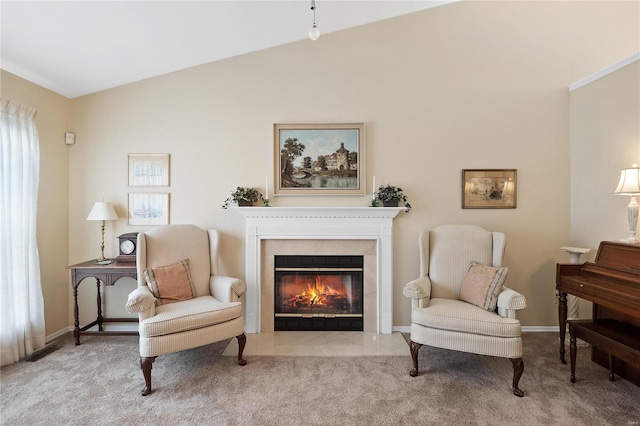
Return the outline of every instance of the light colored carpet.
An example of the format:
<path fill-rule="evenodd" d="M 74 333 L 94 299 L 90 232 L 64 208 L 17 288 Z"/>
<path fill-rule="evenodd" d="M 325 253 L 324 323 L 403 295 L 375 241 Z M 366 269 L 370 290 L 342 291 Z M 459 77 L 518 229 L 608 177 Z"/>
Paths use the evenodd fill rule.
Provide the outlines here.
<path fill-rule="evenodd" d="M 327 357 L 281 356 L 247 356 L 248 365 L 237 366 L 234 357 L 220 356 L 229 342 L 224 342 L 160 357 L 153 363 L 154 392 L 145 398 L 138 395 L 143 386 L 136 336 L 109 336 L 85 337 L 81 346 L 74 346 L 71 337 L 66 337 L 62 347 L 35 362 L 22 362 L 0 369 L 0 423 L 4 425 L 375 425 L 419 424 L 494 425 L 640 425 L 640 388 L 622 379 L 610 383 L 605 369 L 590 361 L 587 349 L 578 353 L 577 384 L 569 382 L 569 366 L 559 363 L 557 336 L 551 333 L 528 333 L 524 335 L 525 370 L 520 384 L 525 393 L 524 398 L 516 398 L 510 391 L 512 369 L 509 360 L 423 347 L 420 352 L 420 376 L 413 378 L 409 376 L 411 361 L 408 349 L 406 356 Z"/>

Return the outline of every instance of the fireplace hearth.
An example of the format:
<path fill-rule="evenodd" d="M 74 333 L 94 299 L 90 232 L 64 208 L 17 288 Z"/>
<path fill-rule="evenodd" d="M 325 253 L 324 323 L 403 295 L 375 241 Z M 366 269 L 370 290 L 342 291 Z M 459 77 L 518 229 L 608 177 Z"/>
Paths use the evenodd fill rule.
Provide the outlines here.
<path fill-rule="evenodd" d="M 274 259 L 275 272 L 274 295 L 274 330 L 279 331 L 287 330 L 350 331 L 363 331 L 363 256 L 276 255 Z"/>

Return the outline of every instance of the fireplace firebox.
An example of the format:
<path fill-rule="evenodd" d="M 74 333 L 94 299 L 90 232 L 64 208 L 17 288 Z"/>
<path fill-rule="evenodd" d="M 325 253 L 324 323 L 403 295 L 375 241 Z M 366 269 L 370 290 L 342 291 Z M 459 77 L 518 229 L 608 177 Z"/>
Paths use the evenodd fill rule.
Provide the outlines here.
<path fill-rule="evenodd" d="M 274 260 L 275 269 L 274 296 L 274 330 L 279 331 L 287 330 L 350 331 L 363 331 L 363 256 L 353 256 L 275 255 Z"/>

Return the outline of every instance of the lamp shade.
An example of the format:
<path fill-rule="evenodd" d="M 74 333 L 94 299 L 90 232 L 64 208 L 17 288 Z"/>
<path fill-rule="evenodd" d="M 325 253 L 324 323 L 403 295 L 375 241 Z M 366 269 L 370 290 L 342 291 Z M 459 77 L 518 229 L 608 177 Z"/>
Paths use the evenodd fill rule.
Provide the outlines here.
<path fill-rule="evenodd" d="M 621 169 L 620 179 L 618 185 L 613 193 L 613 194 L 618 195 L 640 195 L 640 170 L 635 163 L 632 168 L 626 169 Z"/>
<path fill-rule="evenodd" d="M 96 202 L 93 207 L 86 220 L 117 220 L 118 217 L 111 203 L 107 202 Z"/>

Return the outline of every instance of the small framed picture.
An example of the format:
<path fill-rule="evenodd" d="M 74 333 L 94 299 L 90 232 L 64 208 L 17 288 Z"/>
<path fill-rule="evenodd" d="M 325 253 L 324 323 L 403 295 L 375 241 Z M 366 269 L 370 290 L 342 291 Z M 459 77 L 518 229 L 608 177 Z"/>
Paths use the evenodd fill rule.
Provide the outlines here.
<path fill-rule="evenodd" d="M 131 225 L 162 225 L 169 224 L 169 193 L 129 193 L 128 206 L 128 223 Z"/>
<path fill-rule="evenodd" d="M 483 170 L 475 169 L 466 169 L 462 171 L 462 209 L 487 209 L 516 208 L 517 192 L 517 169 L 487 169 Z"/>
<path fill-rule="evenodd" d="M 288 124 L 274 124 L 274 195 L 365 195 L 365 163 L 366 157 L 365 148 L 364 123 L 292 123 Z"/>
<path fill-rule="evenodd" d="M 128 182 L 129 186 L 169 186 L 169 154 L 128 154 Z"/>

